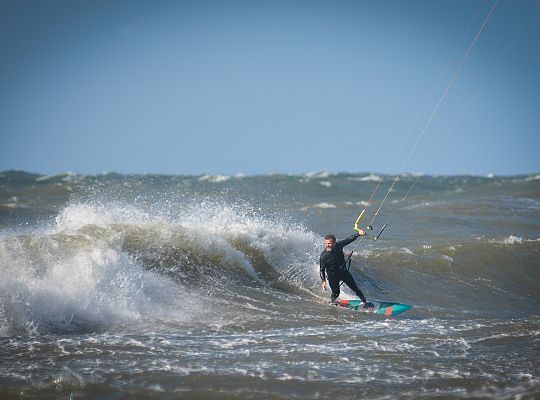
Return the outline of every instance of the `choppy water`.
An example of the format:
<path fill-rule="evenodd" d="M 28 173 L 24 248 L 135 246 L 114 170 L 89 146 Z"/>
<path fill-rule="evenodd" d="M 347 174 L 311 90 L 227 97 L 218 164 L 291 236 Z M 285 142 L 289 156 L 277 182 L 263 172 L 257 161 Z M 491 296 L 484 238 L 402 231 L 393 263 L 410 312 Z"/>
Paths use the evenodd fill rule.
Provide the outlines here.
<path fill-rule="evenodd" d="M 69 174 L 45 176 L 12 171 L 0 173 L 0 398 L 298 398 L 390 399 L 443 398 L 540 398 L 540 175 L 505 177 L 420 177 L 411 194 L 402 200 L 417 176 L 401 177 L 373 224 L 376 232 L 387 221 L 388 227 L 379 241 L 361 240 L 353 257 L 352 271 L 368 298 L 414 304 L 414 309 L 393 319 L 327 306 L 329 293 L 321 291 L 317 263 L 325 234 L 333 233 L 340 238 L 350 235 L 354 221 L 382 177 L 369 174 L 329 174 L 249 176 L 82 176 Z M 370 220 L 393 179 L 384 179 L 364 220 Z M 342 297 L 354 297 L 346 290 Z"/>

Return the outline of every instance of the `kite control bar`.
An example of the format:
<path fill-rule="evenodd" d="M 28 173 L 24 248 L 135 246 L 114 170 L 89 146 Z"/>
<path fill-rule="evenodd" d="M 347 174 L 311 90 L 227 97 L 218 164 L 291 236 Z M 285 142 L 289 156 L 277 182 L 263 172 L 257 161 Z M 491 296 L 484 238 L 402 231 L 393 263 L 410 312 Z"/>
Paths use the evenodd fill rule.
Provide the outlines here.
<path fill-rule="evenodd" d="M 387 224 L 388 223 L 385 223 L 378 234 L 374 237 L 371 236 L 366 233 L 366 236 L 373 240 L 377 241 L 380 237 L 385 228 L 386 228 Z M 368 230 L 373 230 L 373 228 L 370 224 L 368 227 L 365 228 Z"/>
<path fill-rule="evenodd" d="M 379 233 L 374 237 L 366 233 L 366 236 L 371 239 L 375 241 L 377 241 L 380 237 L 382 233 L 385 229 L 387 225 L 387 223 L 385 223 Z M 354 226 L 354 230 L 360 232 L 361 229 L 358 224 L 364 214 L 365 210 L 365 208 L 360 214 L 355 222 Z M 371 230 L 372 232 L 373 228 L 371 224 L 370 224 L 364 231 Z"/>
<path fill-rule="evenodd" d="M 370 235 L 368 235 L 366 231 L 369 230 L 373 231 L 373 228 L 371 224 L 364 230 L 366 236 L 375 241 L 377 241 L 380 237 L 385 228 L 386 228 L 387 224 L 385 223 L 379 233 L 374 237 Z M 352 256 L 358 244 L 356 246 L 351 252 L 348 256 L 343 265 L 347 268 L 347 272 L 350 269 Z M 360 228 L 358 224 L 363 216 L 365 211 L 365 208 L 360 214 L 355 222 L 354 226 L 354 230 L 355 230 L 359 232 L 363 229 L 361 228 Z M 340 287 L 342 286 L 344 282 L 341 282 Z"/>

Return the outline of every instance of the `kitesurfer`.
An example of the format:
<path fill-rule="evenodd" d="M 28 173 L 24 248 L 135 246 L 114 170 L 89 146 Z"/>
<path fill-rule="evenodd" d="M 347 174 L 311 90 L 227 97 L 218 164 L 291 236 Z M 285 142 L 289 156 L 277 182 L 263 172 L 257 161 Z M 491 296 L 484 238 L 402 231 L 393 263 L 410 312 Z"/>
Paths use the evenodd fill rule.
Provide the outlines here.
<path fill-rule="evenodd" d="M 357 285 L 354 279 L 346 267 L 346 260 L 343 252 L 343 248 L 357 239 L 357 238 L 366 234 L 364 230 L 358 228 L 358 232 L 347 238 L 337 242 L 335 235 L 327 235 L 325 238 L 325 249 L 320 256 L 320 276 L 322 280 L 322 286 L 324 290 L 327 290 L 326 280 L 328 280 L 329 285 L 332 292 L 331 297 L 331 301 L 333 304 L 340 293 L 340 282 L 344 282 L 360 298 L 364 304 L 364 308 L 373 307 L 372 303 L 368 303 L 364 295 Z"/>

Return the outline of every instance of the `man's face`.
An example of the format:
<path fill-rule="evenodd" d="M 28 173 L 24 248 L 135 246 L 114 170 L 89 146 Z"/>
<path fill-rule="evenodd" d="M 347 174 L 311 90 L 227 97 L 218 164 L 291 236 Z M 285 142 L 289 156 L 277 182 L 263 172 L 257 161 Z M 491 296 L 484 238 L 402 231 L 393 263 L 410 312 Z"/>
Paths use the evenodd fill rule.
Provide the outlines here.
<path fill-rule="evenodd" d="M 329 240 L 325 240 L 325 248 L 327 252 L 329 252 L 333 250 L 336 242 L 330 239 Z"/>

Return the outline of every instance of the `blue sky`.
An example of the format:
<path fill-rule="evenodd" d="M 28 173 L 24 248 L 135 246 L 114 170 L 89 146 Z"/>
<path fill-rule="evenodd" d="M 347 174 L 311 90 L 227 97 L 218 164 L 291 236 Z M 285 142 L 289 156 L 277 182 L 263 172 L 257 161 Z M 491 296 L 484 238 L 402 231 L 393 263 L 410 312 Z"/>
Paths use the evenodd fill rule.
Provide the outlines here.
<path fill-rule="evenodd" d="M 540 0 L 500 0 L 439 108 L 433 112 L 470 44 L 495 2 L 482 0 L 370 1 L 101 1 L 4 0 L 0 4 L 0 170 L 18 169 L 49 174 L 69 171 L 86 174 L 114 171 L 119 173 L 228 174 L 300 173 L 318 171 L 395 173 L 399 170 L 437 174 L 516 174 L 540 172 Z"/>

